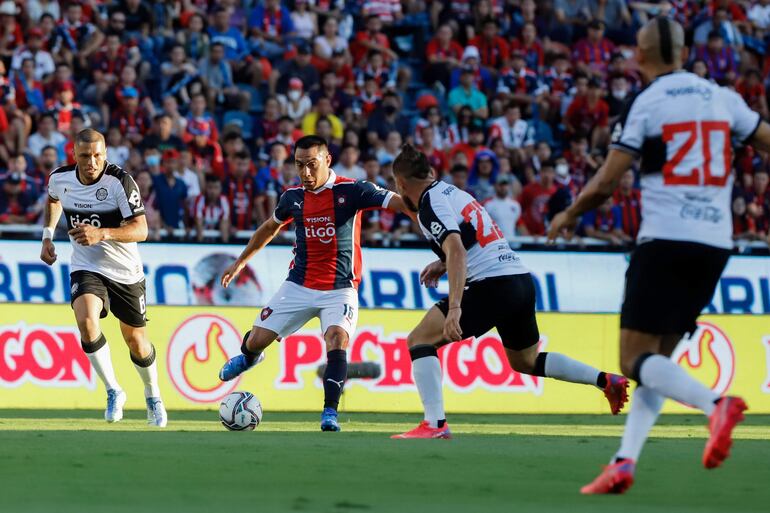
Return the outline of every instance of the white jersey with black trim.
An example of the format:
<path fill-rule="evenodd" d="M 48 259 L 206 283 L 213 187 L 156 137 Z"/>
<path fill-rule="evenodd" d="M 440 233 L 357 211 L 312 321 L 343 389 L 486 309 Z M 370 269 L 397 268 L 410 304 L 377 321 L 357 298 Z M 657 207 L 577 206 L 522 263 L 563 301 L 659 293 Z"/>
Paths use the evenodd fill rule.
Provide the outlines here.
<path fill-rule="evenodd" d="M 732 172 L 733 142 L 742 144 L 753 136 L 761 120 L 759 115 L 748 107 L 740 95 L 688 72 L 680 71 L 657 77 L 633 99 L 613 129 L 611 147 L 641 157 L 642 221 L 637 240 L 658 239 L 694 242 L 729 249 L 733 247 L 732 235 L 731 195 L 734 178 Z"/>
<path fill-rule="evenodd" d="M 418 219 L 421 230 L 429 241 L 434 252 L 445 262 L 445 255 L 442 249 L 442 244 L 451 233 L 458 233 L 467 252 L 467 281 L 471 282 L 497 276 L 524 274 L 530 272 L 522 263 L 519 257 L 510 247 L 499 228 L 485 209 L 470 194 L 442 181 L 434 181 L 422 194 L 419 202 Z"/>
<path fill-rule="evenodd" d="M 48 194 L 53 200 L 60 201 L 67 223 L 68 229 L 72 229 L 74 223 L 84 223 L 103 228 L 118 228 L 124 221 L 146 213 L 137 185 L 131 176 L 118 166 L 107 162 L 100 178 L 92 185 L 85 185 L 79 180 L 76 165 L 59 167 L 51 173 L 48 188 Z M 82 246 L 70 237 L 73 249 L 70 267 L 72 271 L 90 271 L 100 274 L 113 281 L 124 284 L 134 284 L 144 279 L 143 267 L 137 244 L 112 241 L 103 241 L 91 246 Z"/>

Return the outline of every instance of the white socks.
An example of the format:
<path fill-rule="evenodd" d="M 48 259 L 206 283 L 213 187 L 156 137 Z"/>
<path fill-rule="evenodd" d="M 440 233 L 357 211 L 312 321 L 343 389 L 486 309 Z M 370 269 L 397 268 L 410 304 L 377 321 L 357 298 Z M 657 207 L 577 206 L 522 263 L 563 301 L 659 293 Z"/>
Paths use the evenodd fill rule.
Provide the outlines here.
<path fill-rule="evenodd" d="M 81 345 L 91 364 L 107 390 L 122 390 L 117 381 L 111 361 L 111 354 L 110 349 L 103 334 L 101 334 L 94 342 L 87 342 L 81 341 Z"/>
<path fill-rule="evenodd" d="M 646 358 L 642 363 L 639 369 L 639 381 L 643 386 L 652 390 L 663 396 L 691 405 L 700 409 L 708 416 L 712 413 L 715 407 L 714 401 L 719 398 L 717 394 L 694 379 L 688 373 L 669 358 L 661 355 L 654 354 Z"/>
<path fill-rule="evenodd" d="M 438 422 L 446 419 L 444 408 L 442 386 L 442 378 L 440 365 L 435 347 L 431 345 L 421 345 L 410 348 L 410 354 L 412 358 L 413 376 L 416 385 L 424 408 L 425 415 L 424 419 L 434 428 L 438 427 Z"/>
<path fill-rule="evenodd" d="M 600 373 L 599 370 L 559 353 L 548 352 L 545 358 L 544 374 L 547 377 L 569 382 L 592 385 L 596 386 L 598 377 Z"/>
<path fill-rule="evenodd" d="M 156 354 L 154 346 L 152 346 L 152 351 L 146 358 L 136 358 L 132 353 L 131 358 L 137 371 L 141 378 L 144 384 L 144 390 L 145 398 L 154 397 L 160 397 L 160 391 L 158 385 L 158 378 L 156 360 Z"/>
<path fill-rule="evenodd" d="M 630 411 L 627 416 L 624 432 L 619 450 L 613 459 L 626 458 L 638 461 L 643 446 L 648 436 L 650 430 L 656 421 L 664 402 L 664 397 L 645 386 L 637 386 L 633 394 Z"/>

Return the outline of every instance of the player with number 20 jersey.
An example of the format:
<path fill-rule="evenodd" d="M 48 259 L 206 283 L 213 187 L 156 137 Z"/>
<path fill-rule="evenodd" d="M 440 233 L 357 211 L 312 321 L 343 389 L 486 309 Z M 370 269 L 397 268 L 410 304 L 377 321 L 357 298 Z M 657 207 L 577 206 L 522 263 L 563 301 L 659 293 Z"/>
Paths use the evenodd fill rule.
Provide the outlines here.
<path fill-rule="evenodd" d="M 729 454 L 732 429 L 742 418 L 746 405 L 740 397 L 721 396 L 692 378 L 670 358 L 683 335 L 695 333 L 697 316 L 709 303 L 733 247 L 731 206 L 733 143 L 750 143 L 763 150 L 770 150 L 770 128 L 737 94 L 681 69 L 685 53 L 684 32 L 679 24 L 662 16 L 649 22 L 639 31 L 637 60 L 648 85 L 634 98 L 613 130 L 611 147 L 605 163 L 572 205 L 553 219 L 548 236 L 552 240 L 574 226 L 582 213 L 596 207 L 612 194 L 621 177 L 638 157 L 640 161 L 642 196 L 642 223 L 626 274 L 625 294 L 621 312 L 620 364 L 624 374 L 638 383 L 622 442 L 610 465 L 592 482 L 580 489 L 583 494 L 622 493 L 633 484 L 636 461 L 666 397 L 697 407 L 709 417 L 710 437 L 702 454 L 705 468 L 717 468 Z"/>

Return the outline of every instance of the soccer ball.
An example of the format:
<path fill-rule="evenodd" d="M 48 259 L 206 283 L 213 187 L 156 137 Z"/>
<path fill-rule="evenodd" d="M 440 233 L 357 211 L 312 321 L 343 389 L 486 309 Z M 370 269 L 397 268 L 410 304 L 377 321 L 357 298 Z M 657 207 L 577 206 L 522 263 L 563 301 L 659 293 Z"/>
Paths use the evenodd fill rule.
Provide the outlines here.
<path fill-rule="evenodd" d="M 235 431 L 248 431 L 253 430 L 261 421 L 263 413 L 261 404 L 257 397 L 249 392 L 240 391 L 230 393 L 221 403 L 219 410 L 220 421 L 228 430 Z"/>

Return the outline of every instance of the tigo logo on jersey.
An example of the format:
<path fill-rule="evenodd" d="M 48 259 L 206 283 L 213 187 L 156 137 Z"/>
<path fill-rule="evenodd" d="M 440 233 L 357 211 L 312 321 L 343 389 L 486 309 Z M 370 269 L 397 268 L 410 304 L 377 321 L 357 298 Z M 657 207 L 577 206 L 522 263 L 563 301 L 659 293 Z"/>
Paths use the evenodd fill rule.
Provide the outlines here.
<path fill-rule="evenodd" d="M 724 332 L 715 325 L 707 322 L 699 322 L 697 330 L 689 340 L 683 340 L 672 355 L 672 359 L 680 365 L 687 367 L 697 376 L 698 380 L 706 384 L 715 392 L 721 395 L 727 392 L 732 382 L 735 370 L 735 353 L 731 342 Z"/>
<path fill-rule="evenodd" d="M 21 322 L 14 326 L 0 326 L 0 386 L 11 388 L 30 382 L 42 387 L 85 387 L 92 390 L 96 387 L 95 376 L 87 356 L 81 348 L 79 331 L 73 327 L 56 327 L 31 325 Z"/>
<path fill-rule="evenodd" d="M 336 227 L 329 216 L 322 216 L 318 217 L 305 218 L 305 235 L 307 239 L 318 239 L 321 243 L 328 244 L 332 242 L 336 234 Z"/>
<path fill-rule="evenodd" d="M 190 401 L 197 403 L 207 403 L 219 401 L 237 387 L 240 378 L 227 382 L 220 382 L 216 377 L 221 366 L 230 358 L 240 354 L 241 336 L 234 326 L 225 318 L 215 315 L 204 314 L 190 317 L 177 327 L 169 342 L 167 357 L 167 364 L 169 376 L 177 391 Z"/>
<path fill-rule="evenodd" d="M 80 214 L 77 214 L 70 216 L 70 224 L 74 226 L 76 224 L 89 224 L 93 226 L 98 228 L 102 226 L 100 215 L 95 213 L 90 215 L 89 217 L 81 218 Z"/>

